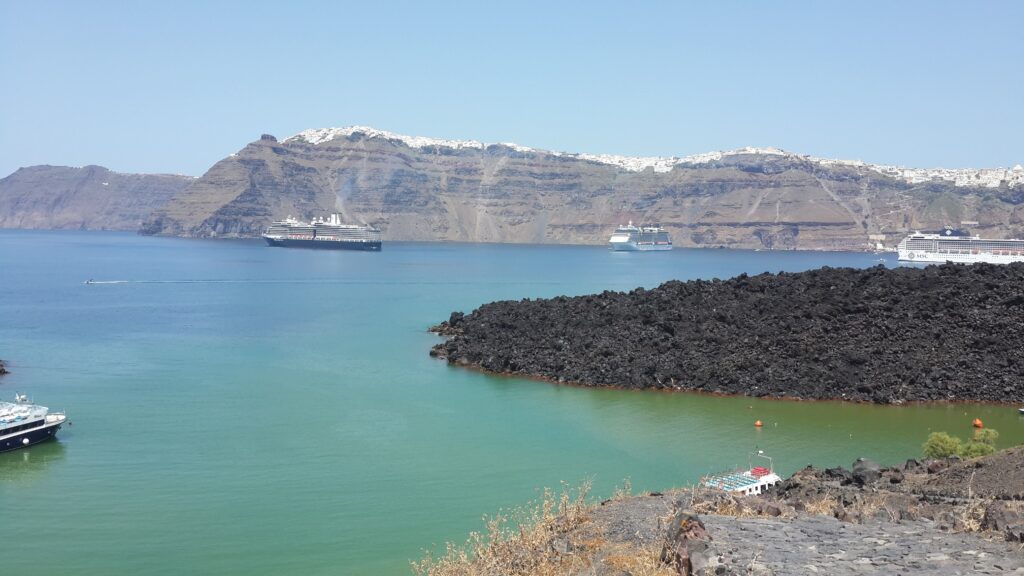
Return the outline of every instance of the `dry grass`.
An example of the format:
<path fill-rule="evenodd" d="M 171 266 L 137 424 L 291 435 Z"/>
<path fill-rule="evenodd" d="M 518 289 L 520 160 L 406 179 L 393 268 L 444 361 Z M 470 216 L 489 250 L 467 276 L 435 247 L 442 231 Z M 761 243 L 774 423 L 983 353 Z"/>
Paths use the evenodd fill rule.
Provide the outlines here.
<path fill-rule="evenodd" d="M 983 521 L 985 515 L 986 501 L 973 501 L 965 505 L 959 507 L 958 513 L 954 523 L 955 528 L 961 531 L 968 532 L 981 532 Z"/>
<path fill-rule="evenodd" d="M 435 558 L 428 553 L 421 561 L 412 563 L 413 572 L 418 576 L 558 576 L 571 574 L 587 567 L 590 561 L 586 546 L 601 544 L 597 542 L 571 543 L 566 536 L 588 520 L 591 505 L 585 501 L 591 485 L 588 481 L 574 491 L 564 484 L 560 494 L 546 488 L 539 502 L 513 511 L 508 515 L 499 514 L 491 518 L 485 518 L 485 531 L 472 533 L 466 543 L 460 547 L 448 542 L 444 555 Z"/>
<path fill-rule="evenodd" d="M 620 501 L 632 497 L 632 488 L 631 479 L 627 477 L 623 481 L 623 485 L 616 488 L 611 497 L 610 500 L 615 501 Z"/>
<path fill-rule="evenodd" d="M 810 514 L 832 516 L 836 510 L 836 498 L 826 492 L 818 499 L 807 502 L 804 506 L 804 510 Z"/>
<path fill-rule="evenodd" d="M 660 561 L 660 551 L 630 546 L 621 546 L 609 551 L 601 561 L 606 565 L 614 569 L 633 576 L 676 576 L 676 572 L 670 567 Z"/>
<path fill-rule="evenodd" d="M 704 498 L 698 501 L 694 501 L 691 506 L 692 510 L 698 514 L 708 514 L 728 516 L 739 516 L 743 513 L 743 508 L 734 498 L 728 497 Z"/>
<path fill-rule="evenodd" d="M 730 493 L 717 489 L 709 488 L 699 485 L 694 485 L 690 490 L 690 507 L 695 513 L 728 516 L 746 518 L 767 517 L 772 515 L 767 512 L 767 507 L 756 505 L 764 502 L 763 497 L 757 496 L 744 496 Z"/>

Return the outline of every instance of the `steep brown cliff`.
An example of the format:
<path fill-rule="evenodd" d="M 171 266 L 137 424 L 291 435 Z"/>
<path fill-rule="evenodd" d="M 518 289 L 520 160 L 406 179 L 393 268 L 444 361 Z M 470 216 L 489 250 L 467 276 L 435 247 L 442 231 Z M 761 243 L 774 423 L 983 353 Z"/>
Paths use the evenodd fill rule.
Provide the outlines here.
<path fill-rule="evenodd" d="M 99 166 L 72 167 L 52 166 L 33 166 L 20 169 L 0 181 L 0 228 L 137 230 L 155 209 L 162 207 L 176 194 L 185 188 L 194 178 L 177 175 L 150 175 L 117 173 Z"/>
<path fill-rule="evenodd" d="M 602 244 L 617 223 L 659 223 L 669 229 L 677 246 L 714 246 L 785 249 L 866 249 L 871 235 L 882 235 L 891 246 L 908 231 L 977 220 L 974 230 L 991 237 L 1024 236 L 1024 186 L 972 187 L 939 180 L 914 183 L 851 164 L 829 164 L 793 154 L 731 153 L 709 162 L 673 165 L 668 169 L 634 170 L 577 155 L 555 153 L 502 144 L 469 146 L 425 144 L 358 131 L 342 136 L 312 142 L 297 137 L 281 142 L 266 136 L 216 164 L 149 219 L 143 233 L 197 236 L 255 236 L 271 221 L 291 215 L 305 219 L 339 211 L 349 221 L 371 223 L 381 228 L 387 240 L 452 240 L 456 241 Z"/>

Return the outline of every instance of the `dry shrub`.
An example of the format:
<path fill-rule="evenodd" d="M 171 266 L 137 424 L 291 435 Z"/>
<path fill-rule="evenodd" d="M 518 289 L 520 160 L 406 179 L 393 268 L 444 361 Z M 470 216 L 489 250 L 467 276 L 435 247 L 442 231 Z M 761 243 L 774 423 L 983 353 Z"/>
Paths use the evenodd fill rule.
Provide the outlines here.
<path fill-rule="evenodd" d="M 811 514 L 833 516 L 836 508 L 836 502 L 834 497 L 827 493 L 815 500 L 808 501 L 804 506 L 804 510 Z"/>
<path fill-rule="evenodd" d="M 676 576 L 676 572 L 669 566 L 660 561 L 660 552 L 647 548 L 640 548 L 633 546 L 622 546 L 611 551 L 601 560 L 604 564 L 622 573 L 634 576 Z"/>
<path fill-rule="evenodd" d="M 883 495 L 870 495 L 867 496 L 855 506 L 855 511 L 860 513 L 861 517 L 865 519 L 873 518 L 881 511 L 885 508 L 886 501 Z"/>
<path fill-rule="evenodd" d="M 632 496 L 632 488 L 631 479 L 627 477 L 623 481 L 623 485 L 616 488 L 609 500 L 616 501 L 626 500 Z"/>
<path fill-rule="evenodd" d="M 735 499 L 726 495 L 722 495 L 717 497 L 707 497 L 693 503 L 691 509 L 698 514 L 706 514 L 728 516 L 740 516 L 744 509 Z"/>
<path fill-rule="evenodd" d="M 574 491 L 563 483 L 561 493 L 556 495 L 552 489 L 545 489 L 539 502 L 513 511 L 508 515 L 499 514 L 491 518 L 485 518 L 485 531 L 471 533 L 466 543 L 460 547 L 448 542 L 444 555 L 436 558 L 427 553 L 421 561 L 412 563 L 413 572 L 418 576 L 556 576 L 570 573 L 586 566 L 589 560 L 577 552 L 583 549 L 585 545 L 573 545 L 564 539 L 565 535 L 587 521 L 591 505 L 585 501 L 591 486 L 586 482 Z"/>
<path fill-rule="evenodd" d="M 727 492 L 719 489 L 694 486 L 691 490 L 690 508 L 697 514 L 706 514 L 746 518 L 765 517 L 772 517 L 768 507 L 763 505 L 768 502 L 763 496 L 745 496 Z"/>
<path fill-rule="evenodd" d="M 954 526 L 956 530 L 967 532 L 981 532 L 987 501 L 980 500 L 971 502 L 959 507 L 958 513 L 954 520 Z"/>

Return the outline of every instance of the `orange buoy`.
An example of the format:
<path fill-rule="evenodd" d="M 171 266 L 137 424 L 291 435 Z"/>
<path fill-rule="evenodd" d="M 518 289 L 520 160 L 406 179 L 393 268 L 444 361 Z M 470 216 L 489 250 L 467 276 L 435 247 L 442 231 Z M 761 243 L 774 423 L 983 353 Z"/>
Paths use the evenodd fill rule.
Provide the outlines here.
<path fill-rule="evenodd" d="M 754 426 L 759 428 L 763 426 L 762 421 L 758 420 L 756 420 L 754 424 Z"/>
<path fill-rule="evenodd" d="M 974 428 L 979 428 L 979 429 L 984 427 L 982 420 L 978 418 L 975 418 L 972 423 Z"/>

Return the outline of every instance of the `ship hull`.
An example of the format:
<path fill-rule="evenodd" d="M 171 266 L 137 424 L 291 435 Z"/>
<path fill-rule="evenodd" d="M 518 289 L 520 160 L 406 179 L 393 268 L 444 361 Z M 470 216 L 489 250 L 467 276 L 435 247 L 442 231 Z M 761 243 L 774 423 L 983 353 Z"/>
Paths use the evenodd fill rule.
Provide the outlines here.
<path fill-rule="evenodd" d="M 916 250 L 898 250 L 898 260 L 905 262 L 942 264 L 947 262 L 960 263 L 977 263 L 981 262 L 995 264 L 1007 264 L 1015 262 L 1024 262 L 1024 255 L 1000 255 L 988 253 L 968 254 L 939 253 Z"/>
<path fill-rule="evenodd" d="M 630 252 L 641 251 L 665 251 L 672 250 L 672 244 L 639 244 L 631 242 L 612 242 L 610 245 L 611 250 L 616 251 Z"/>
<path fill-rule="evenodd" d="M 303 239 L 278 239 L 263 236 L 269 246 L 280 247 L 321 249 L 340 250 L 381 251 L 381 242 L 374 241 L 325 240 Z"/>
<path fill-rule="evenodd" d="M 58 422 L 44 425 L 38 428 L 32 429 L 9 435 L 0 437 L 0 453 L 27 447 L 56 438 L 55 437 L 64 422 Z"/>

